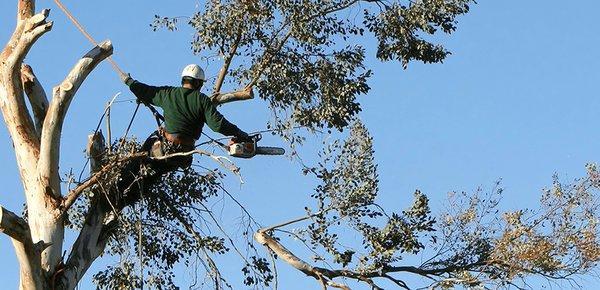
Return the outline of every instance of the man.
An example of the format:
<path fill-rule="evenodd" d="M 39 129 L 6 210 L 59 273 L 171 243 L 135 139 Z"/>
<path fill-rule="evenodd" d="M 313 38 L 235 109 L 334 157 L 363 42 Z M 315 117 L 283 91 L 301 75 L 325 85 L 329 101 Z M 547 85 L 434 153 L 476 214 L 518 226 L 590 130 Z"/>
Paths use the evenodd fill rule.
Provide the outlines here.
<path fill-rule="evenodd" d="M 143 150 L 149 151 L 151 156 L 160 156 L 180 152 L 186 152 L 194 150 L 195 141 L 199 139 L 205 123 L 214 131 L 227 136 L 232 136 L 239 142 L 247 141 L 251 138 L 243 131 L 225 119 L 216 109 L 210 98 L 200 92 L 205 80 L 204 70 L 195 64 L 190 64 L 184 68 L 181 77 L 181 87 L 164 86 L 160 87 L 150 86 L 133 79 L 127 74 L 122 74 L 121 79 L 141 102 L 161 107 L 165 118 L 165 126 L 150 136 L 143 145 Z M 192 162 L 192 155 L 172 158 L 165 162 L 159 163 L 156 169 L 159 173 L 171 171 L 178 167 L 183 168 L 190 166 Z"/>

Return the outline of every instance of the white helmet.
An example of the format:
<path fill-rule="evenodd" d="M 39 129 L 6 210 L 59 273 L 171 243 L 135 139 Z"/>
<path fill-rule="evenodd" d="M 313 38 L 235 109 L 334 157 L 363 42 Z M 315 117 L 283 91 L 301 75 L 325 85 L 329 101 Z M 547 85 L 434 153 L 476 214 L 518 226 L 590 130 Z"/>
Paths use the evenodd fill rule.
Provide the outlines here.
<path fill-rule="evenodd" d="M 205 74 L 202 68 L 199 66 L 195 64 L 191 64 L 187 66 L 186 66 L 183 71 L 181 76 L 184 77 L 189 77 L 200 80 L 205 81 Z"/>

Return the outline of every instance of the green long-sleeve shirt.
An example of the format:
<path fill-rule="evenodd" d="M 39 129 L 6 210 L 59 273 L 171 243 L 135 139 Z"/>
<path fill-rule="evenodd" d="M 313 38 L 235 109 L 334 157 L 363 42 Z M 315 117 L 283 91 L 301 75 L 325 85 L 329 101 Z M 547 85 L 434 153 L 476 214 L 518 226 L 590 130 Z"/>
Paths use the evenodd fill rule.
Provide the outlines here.
<path fill-rule="evenodd" d="M 164 113 L 166 132 L 173 134 L 179 134 L 197 139 L 199 138 L 205 123 L 214 131 L 227 136 L 240 136 L 244 134 L 239 128 L 228 121 L 216 109 L 216 108 L 209 98 L 198 90 L 189 89 L 181 87 L 176 87 L 164 86 L 160 87 L 150 86 L 137 81 L 129 82 L 130 90 L 143 102 L 161 107 Z"/>

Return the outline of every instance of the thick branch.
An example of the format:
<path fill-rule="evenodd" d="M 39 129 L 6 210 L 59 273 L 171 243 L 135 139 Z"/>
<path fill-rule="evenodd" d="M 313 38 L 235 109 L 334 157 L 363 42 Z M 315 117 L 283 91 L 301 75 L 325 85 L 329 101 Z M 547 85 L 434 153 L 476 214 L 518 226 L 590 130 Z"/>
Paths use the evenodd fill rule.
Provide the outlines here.
<path fill-rule="evenodd" d="M 42 289 L 43 282 L 42 277 L 42 269 L 40 259 L 40 253 L 43 249 L 37 247 L 33 244 L 28 224 L 24 219 L 9 211 L 0 206 L 0 232 L 3 232 L 12 238 L 13 245 L 15 249 L 15 253 L 19 262 L 20 268 L 20 289 Z"/>
<path fill-rule="evenodd" d="M 49 104 L 46 93 L 35 74 L 30 66 L 26 64 L 22 64 L 21 71 L 21 78 L 23 85 L 24 90 L 27 95 L 33 111 L 36 130 L 38 137 L 41 137 L 41 132 L 44 120 Z"/>
<path fill-rule="evenodd" d="M 255 240 L 259 243 L 267 247 L 271 250 L 280 258 L 293 267 L 307 275 L 313 277 L 319 281 L 323 275 L 317 271 L 317 269 L 301 259 L 291 252 L 280 243 L 272 237 L 265 231 L 261 228 L 254 236 Z"/>
<path fill-rule="evenodd" d="M 108 232 L 112 229 L 112 225 L 116 222 L 108 217 L 106 209 L 99 205 L 98 199 L 92 200 L 92 205 L 87 213 L 85 222 L 72 248 L 61 277 L 55 283 L 60 287 L 54 287 L 57 289 L 74 289 L 78 282 L 96 259 L 96 258 L 102 254 L 108 242 L 110 236 Z"/>
<path fill-rule="evenodd" d="M 28 240 L 31 240 L 30 235 L 29 227 L 26 221 L 12 212 L 7 210 L 0 206 L 0 231 L 6 234 L 12 238 L 22 243 Z"/>
<path fill-rule="evenodd" d="M 376 272 L 364 274 L 354 272 L 346 270 L 333 270 L 312 266 L 298 257 L 286 248 L 278 241 L 268 234 L 267 229 L 260 229 L 254 236 L 255 240 L 259 243 L 267 247 L 277 255 L 281 259 L 293 267 L 307 275 L 313 277 L 322 283 L 325 283 L 330 286 L 342 289 L 347 289 L 345 285 L 338 284 L 330 280 L 339 277 L 344 277 L 353 279 L 367 283 L 374 289 L 382 289 L 375 284 L 371 278 L 384 277 L 384 273 Z"/>
<path fill-rule="evenodd" d="M 215 105 L 219 105 L 231 102 L 238 101 L 248 100 L 253 98 L 253 92 L 251 87 L 247 87 L 246 89 L 229 93 L 221 94 L 215 94 L 212 98 L 211 96 L 211 100 Z"/>
<path fill-rule="evenodd" d="M 34 177 L 35 163 L 39 155 L 39 138 L 36 133 L 34 123 L 27 108 L 24 98 L 23 85 L 21 81 L 21 64 L 30 49 L 39 37 L 51 29 L 53 23 L 45 23 L 49 10 L 45 10 L 34 16 L 20 19 L 13 35 L 0 56 L 0 102 L 5 122 L 12 138 L 17 156 L 17 161 L 21 170 L 24 183 L 28 183 Z M 20 1 L 19 6 L 19 15 L 28 16 L 33 6 L 33 1 Z"/>
<path fill-rule="evenodd" d="M 52 29 L 53 22 L 45 22 L 48 16 L 50 11 L 49 9 L 44 9 L 43 11 L 26 19 L 21 25 L 23 25 L 22 29 L 22 33 L 18 38 L 18 40 L 14 49 L 8 58 L 9 67 L 16 73 L 20 70 L 20 66 L 29 51 L 38 39 L 44 34 Z"/>
<path fill-rule="evenodd" d="M 85 79 L 98 64 L 112 54 L 113 49 L 110 41 L 104 41 L 85 55 L 74 67 L 61 85 L 54 89 L 53 96 L 43 127 L 40 151 L 40 157 L 38 165 L 38 172 L 40 179 L 44 186 L 54 189 L 52 193 L 56 197 L 60 197 L 60 192 L 56 192 L 60 184 L 58 169 L 60 142 L 62 127 L 68 108 L 75 94 Z"/>

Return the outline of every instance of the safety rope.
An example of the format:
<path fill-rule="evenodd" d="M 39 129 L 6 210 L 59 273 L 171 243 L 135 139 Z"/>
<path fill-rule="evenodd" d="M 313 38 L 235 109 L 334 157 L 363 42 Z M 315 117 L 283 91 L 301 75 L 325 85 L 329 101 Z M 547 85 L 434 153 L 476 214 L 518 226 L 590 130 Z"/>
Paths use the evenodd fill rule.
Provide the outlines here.
<path fill-rule="evenodd" d="M 123 137 L 122 136 L 122 141 L 123 143 L 126 138 L 134 121 L 140 106 L 140 103 L 138 103 L 130 121 L 126 130 Z"/>
<path fill-rule="evenodd" d="M 53 0 L 56 4 L 66 15 L 76 27 L 93 45 L 98 46 L 98 44 L 94 39 L 85 29 L 79 22 L 62 3 L 60 0 Z M 109 56 L 108 61 L 116 72 L 120 74 L 124 74 L 124 73 L 118 65 L 112 58 L 113 57 Z"/>
<path fill-rule="evenodd" d="M 72 14 L 60 0 L 53 0 L 56 4 L 65 14 L 69 19 L 75 26 L 93 45 L 98 46 L 97 42 L 86 30 L 81 24 Z M 164 123 L 164 117 L 151 105 L 146 103 L 142 103 L 147 107 L 148 107 L 155 117 L 158 127 L 160 128 L 162 120 Z M 125 73 L 113 59 L 109 55 L 108 60 L 114 70 L 120 75 L 124 75 Z M 126 137 L 128 132 L 139 107 L 139 102 L 132 119 L 125 134 Z"/>

